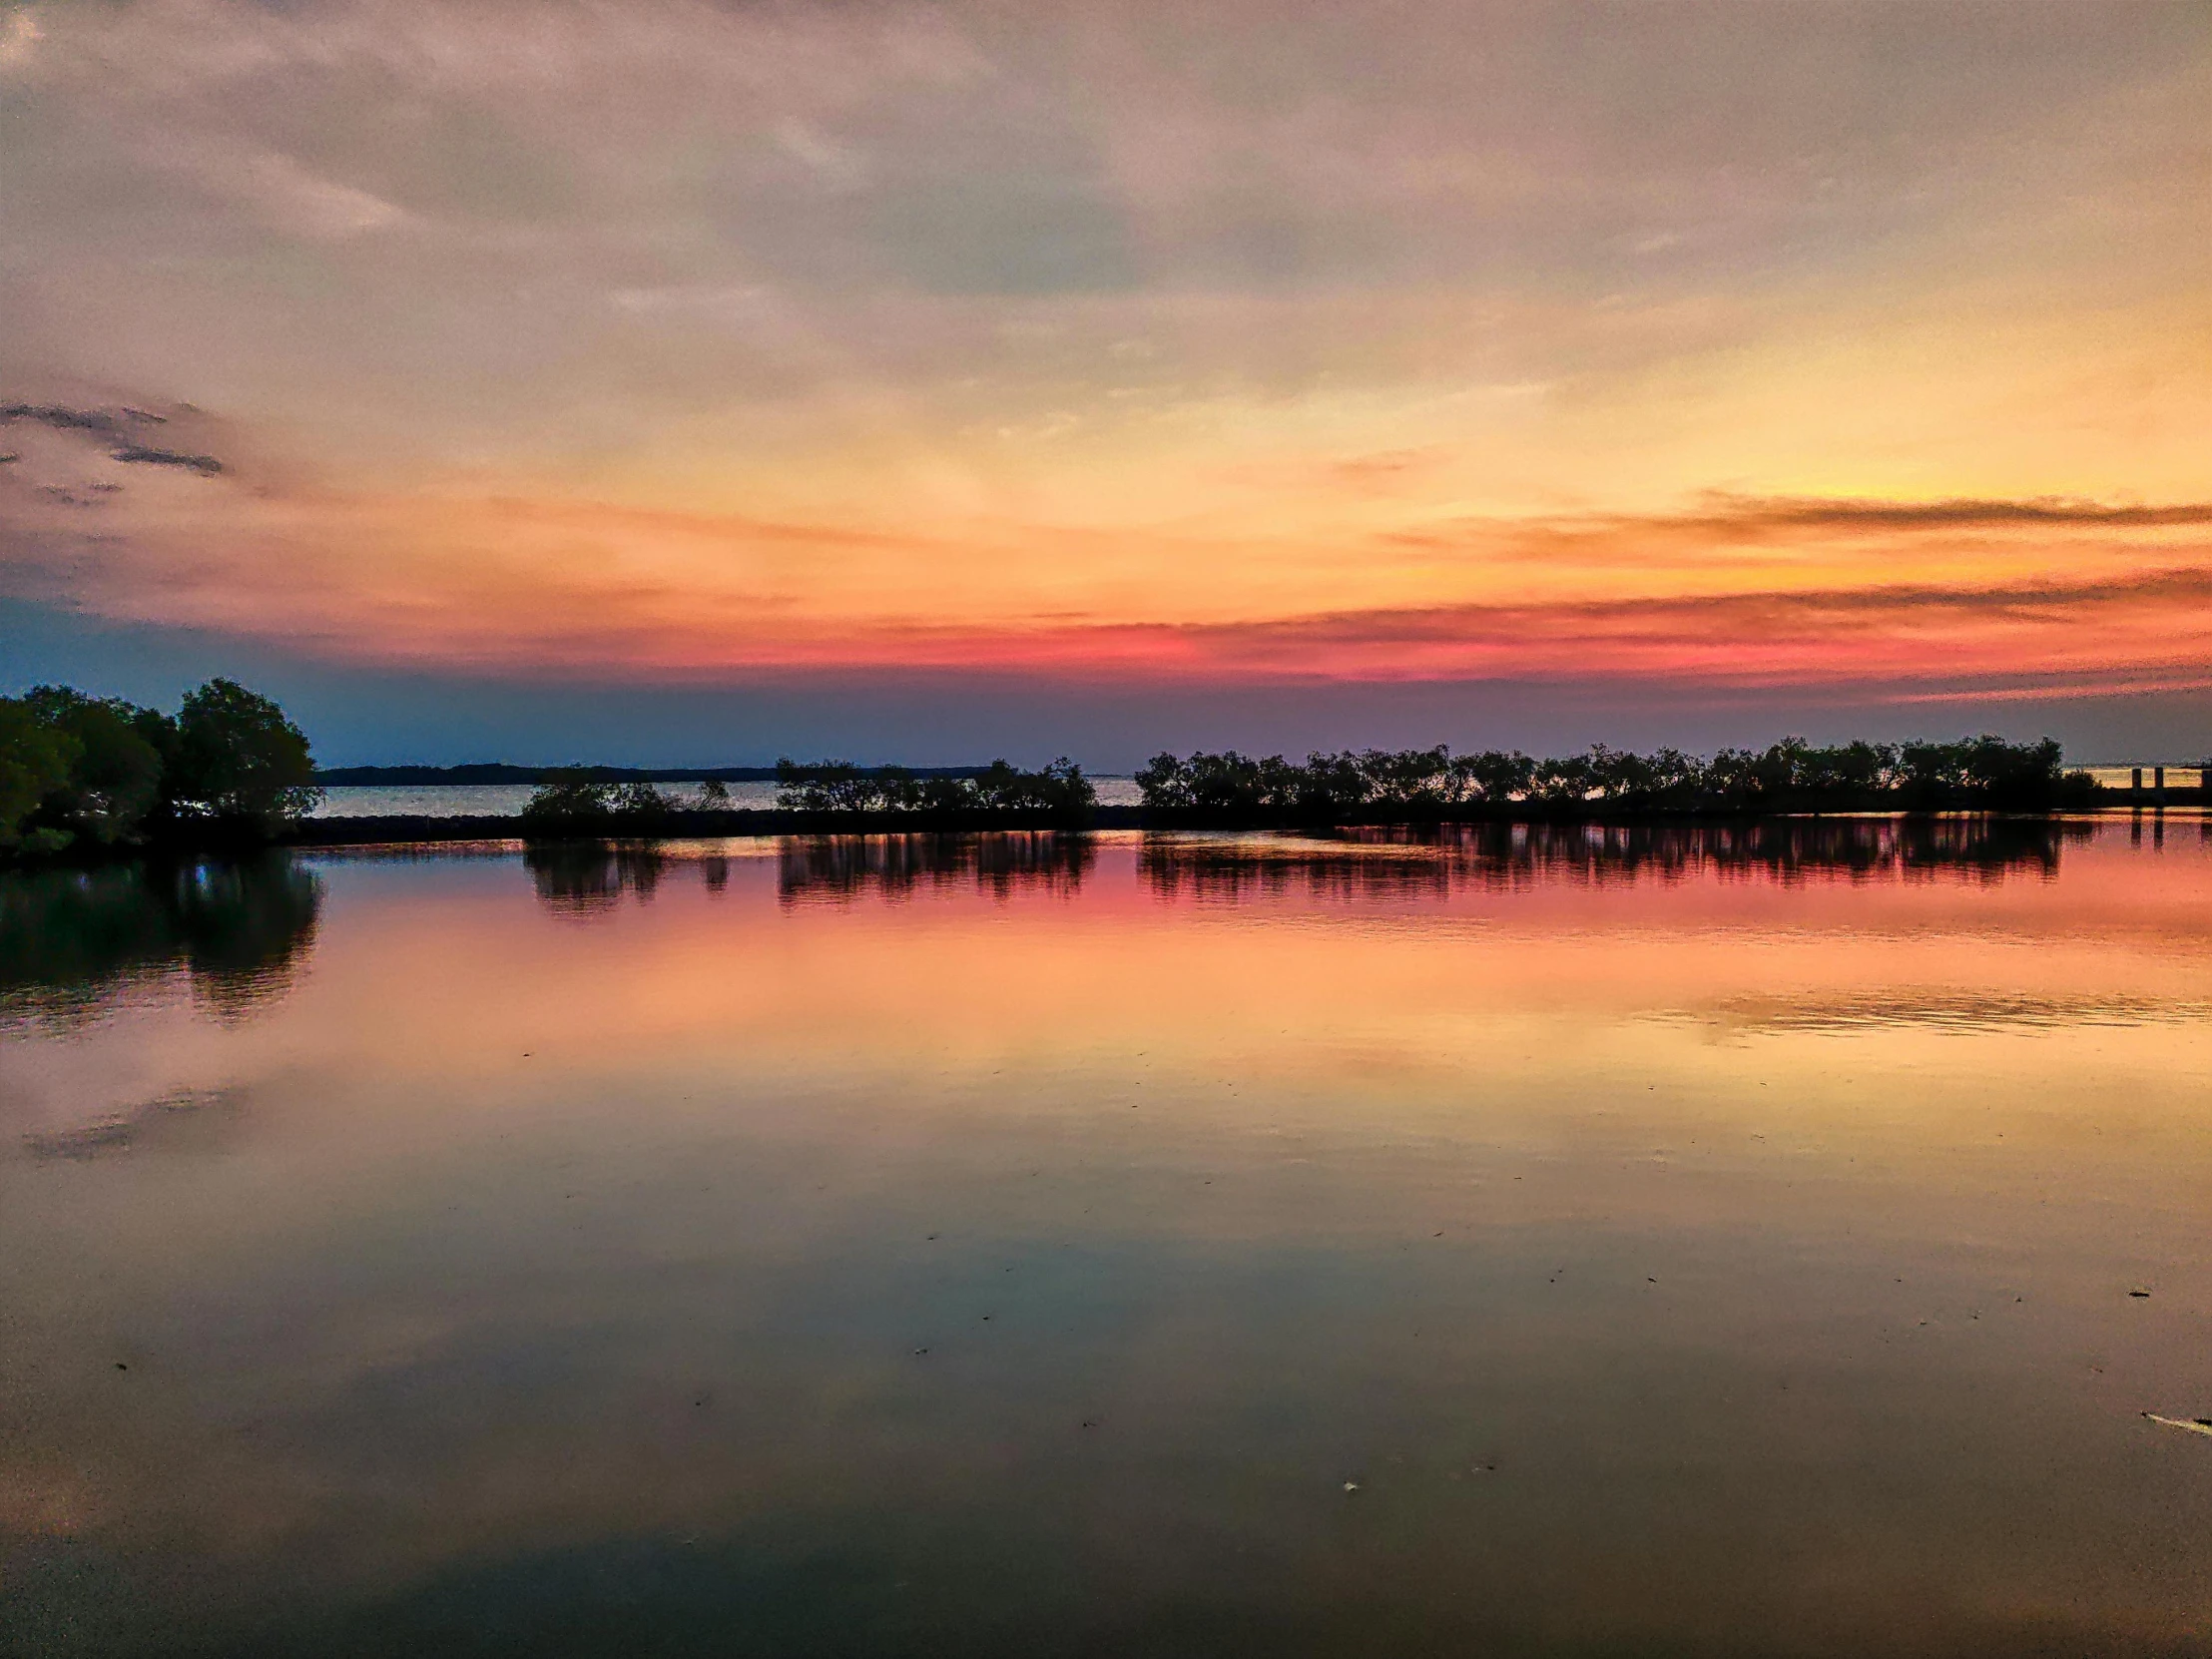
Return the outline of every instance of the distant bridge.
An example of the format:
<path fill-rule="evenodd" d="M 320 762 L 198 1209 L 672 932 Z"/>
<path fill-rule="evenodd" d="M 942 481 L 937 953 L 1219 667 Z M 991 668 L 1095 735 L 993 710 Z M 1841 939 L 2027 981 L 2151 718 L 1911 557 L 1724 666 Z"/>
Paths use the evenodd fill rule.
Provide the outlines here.
<path fill-rule="evenodd" d="M 2206 777 L 2212 773 L 2212 763 L 2179 766 L 2154 764 L 2084 768 L 2108 796 L 2120 796 L 2125 803 L 2148 806 L 2206 802 Z"/>

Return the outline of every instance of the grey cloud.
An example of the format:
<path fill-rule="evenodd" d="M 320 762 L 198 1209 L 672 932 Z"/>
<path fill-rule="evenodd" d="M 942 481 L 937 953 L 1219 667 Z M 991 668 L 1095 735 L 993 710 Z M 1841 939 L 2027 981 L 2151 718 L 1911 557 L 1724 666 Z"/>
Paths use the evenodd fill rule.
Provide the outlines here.
<path fill-rule="evenodd" d="M 918 182 L 881 198 L 868 217 L 871 233 L 890 264 L 924 291 L 953 294 L 1038 294 L 1103 291 L 1133 286 L 1138 276 L 1125 228 L 1118 212 L 1096 193 L 1011 174 L 983 175 Z"/>
<path fill-rule="evenodd" d="M 234 411 L 315 377 L 346 389 L 317 420 L 405 438 L 542 427 L 546 407 L 775 403 L 863 377 L 914 393 L 948 362 L 970 373 L 977 349 L 956 301 L 1119 298 L 1144 330 L 1193 294 L 1365 296 L 1392 286 L 1573 305 L 1625 289 L 1652 307 L 1647 337 L 1682 351 L 1776 321 L 1761 305 L 1792 276 L 1847 266 L 2002 266 L 1978 235 L 2008 215 L 2056 250 L 2086 205 L 2155 200 L 2177 223 L 2194 215 L 2183 146 L 2210 108 L 2180 10 L 2038 6 L 1609 7 L 1447 0 L 1325 8 L 1252 0 L 1210 6 L 712 4 L 484 0 L 205 0 L 189 6 L 42 7 L 39 49 L 18 83 L 33 113 L 0 142 L 0 207 L 15 255 L 0 283 L 27 358 L 91 375 L 222 383 Z M 1258 326 L 1176 341 L 1161 373 L 1269 386 L 1306 373 L 1419 372 L 1468 359 L 1463 340 L 1343 315 L 1333 328 Z M 666 355 L 644 358 L 622 315 L 578 313 L 577 294 L 780 285 L 804 314 L 777 339 L 742 338 L 721 309 L 663 318 Z M 1601 375 L 1644 348 L 1612 330 L 1527 338 L 1529 378 Z M 2164 235 L 2130 247 L 2130 264 L 2194 256 L 2203 239 Z"/>
<path fill-rule="evenodd" d="M 78 409 L 56 404 L 37 404 L 18 402 L 0 406 L 0 425 L 23 420 L 65 431 L 83 431 L 119 439 L 124 430 L 126 420 L 134 417 L 135 411 L 112 411 L 96 409 Z"/>
<path fill-rule="evenodd" d="M 77 487 L 49 484 L 37 486 L 40 496 L 61 506 L 74 507 L 94 507 L 102 504 L 102 498 L 118 492 L 122 487 L 111 483 L 96 483 Z"/>
<path fill-rule="evenodd" d="M 158 122 L 193 155 L 222 130 L 229 174 L 335 231 L 373 226 L 387 196 L 500 220 L 520 204 L 549 219 L 677 208 L 686 176 L 734 184 L 750 207 L 778 193 L 769 155 L 850 190 L 863 174 L 883 192 L 876 223 L 916 245 L 931 282 L 985 276 L 1018 292 L 1065 284 L 1059 248 L 1117 256 L 1114 243 L 1070 241 L 1057 182 L 1071 148 L 1100 160 L 1089 172 L 1147 221 L 1154 271 L 1341 278 L 1364 267 L 1438 272 L 1580 260 L 1623 271 L 1658 249 L 1726 257 L 1752 236 L 1847 244 L 1880 222 L 1944 208 L 1962 150 L 1992 154 L 2111 88 L 2171 71 L 2181 28 L 2154 8 L 2087 14 L 1969 5 L 1726 13 L 1664 5 L 1598 14 L 1533 4 L 1311 8 L 1235 2 L 1191 21 L 1160 7 L 913 8 L 501 5 L 390 1 L 381 5 L 204 6 L 188 31 L 157 8 L 49 28 L 54 86 Z M 998 275 L 991 248 L 1006 220 L 1031 227 Z M 833 241 L 852 227 L 831 214 L 817 229 Z"/>
<path fill-rule="evenodd" d="M 214 477 L 227 471 L 217 456 L 148 446 L 137 440 L 136 427 L 168 425 L 167 416 L 131 407 L 113 409 L 72 407 L 66 404 L 19 401 L 0 405 L 0 426 L 23 421 L 66 433 L 82 433 L 105 441 L 109 459 L 128 464 L 147 464 L 179 468 Z M 13 461 L 20 457 L 11 453 L 0 460 Z M 111 491 L 115 485 L 93 487 Z"/>
<path fill-rule="evenodd" d="M 219 475 L 225 471 L 223 463 L 212 455 L 180 452 L 135 445 L 124 445 L 111 451 L 111 458 L 121 462 L 159 465 L 182 468 L 207 476 Z"/>

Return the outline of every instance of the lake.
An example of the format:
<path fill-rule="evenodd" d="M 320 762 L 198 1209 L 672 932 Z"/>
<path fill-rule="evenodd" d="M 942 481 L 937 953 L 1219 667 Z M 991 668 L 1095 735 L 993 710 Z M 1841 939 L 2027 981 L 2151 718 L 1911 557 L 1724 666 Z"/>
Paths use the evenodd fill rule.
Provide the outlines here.
<path fill-rule="evenodd" d="M 0 877 L 0 1650 L 25 1654 L 2206 1654 L 2212 1644 L 2212 1437 L 2183 1427 L 2212 1405 L 2212 828 L 2173 814 L 2052 825 L 1855 820 L 1677 831 L 1504 827 L 1433 837 L 1023 835 L 685 842 L 655 852 L 347 851 L 221 866 Z"/>

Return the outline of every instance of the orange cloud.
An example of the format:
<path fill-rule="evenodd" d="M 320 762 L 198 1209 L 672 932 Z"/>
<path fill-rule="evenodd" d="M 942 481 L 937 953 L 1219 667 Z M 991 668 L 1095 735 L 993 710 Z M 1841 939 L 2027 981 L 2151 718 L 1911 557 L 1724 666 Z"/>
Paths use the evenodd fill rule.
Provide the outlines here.
<path fill-rule="evenodd" d="M 340 659 L 497 671 L 577 671 L 631 678 L 743 678 L 829 671 L 943 670 L 1178 682 L 1541 678 L 1667 680 L 1721 686 L 1859 686 L 1906 696 L 1957 691 L 2089 692 L 2212 684 L 2212 503 L 1970 498 L 1923 500 L 1705 495 L 1678 512 L 1448 517 L 1269 541 L 1212 527 L 1083 526 L 938 517 L 911 529 L 568 500 L 338 492 L 285 486 L 192 449 L 152 452 L 125 437 L 160 419 L 27 404 L 14 417 L 27 451 L 0 473 L 0 511 L 12 527 L 0 571 L 10 594 L 114 617 L 276 638 Z M 224 434 L 180 418 L 178 442 L 218 443 Z"/>

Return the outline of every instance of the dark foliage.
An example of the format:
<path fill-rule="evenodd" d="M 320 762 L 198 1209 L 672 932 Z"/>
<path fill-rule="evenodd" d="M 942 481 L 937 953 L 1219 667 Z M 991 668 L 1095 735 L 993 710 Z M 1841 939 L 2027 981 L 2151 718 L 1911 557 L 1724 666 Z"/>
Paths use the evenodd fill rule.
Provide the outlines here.
<path fill-rule="evenodd" d="M 110 845 L 132 834 L 162 801 L 166 750 L 174 745 L 165 718 L 121 700 L 97 700 L 70 687 L 40 686 L 22 700 L 41 722 L 75 748 L 67 778 L 41 802 L 41 817 L 50 828 Z"/>
<path fill-rule="evenodd" d="M 1148 810 L 1198 821 L 1336 823 L 1396 819 L 1416 821 L 1504 812 L 1576 815 L 1598 810 L 1723 813 L 1985 810 L 2040 811 L 2090 805 L 2095 792 L 2086 774 L 2063 772 L 2057 743 L 2014 744 L 1985 735 L 1953 743 L 1852 744 L 1820 749 L 1792 737 L 1761 751 L 1725 750 L 1706 760 L 1668 748 L 1643 756 L 1595 745 L 1586 755 L 1536 760 L 1515 751 L 1453 756 L 1446 748 L 1310 755 L 1304 764 L 1228 753 L 1157 756 L 1135 775 Z"/>
<path fill-rule="evenodd" d="M 66 844 L 66 835 L 30 825 L 31 817 L 49 797 L 67 788 L 81 749 L 73 738 L 42 720 L 26 700 L 0 700 L 0 849 L 27 845 L 34 850 L 46 850 Z"/>
<path fill-rule="evenodd" d="M 228 842 L 264 840 L 308 812 L 319 798 L 307 739 L 275 702 L 231 681 L 215 678 L 188 695 L 175 718 L 119 699 L 99 699 L 69 687 L 39 686 L 20 699 L 0 699 L 0 852 L 51 853 L 75 846 L 101 848 L 214 838 Z"/>
<path fill-rule="evenodd" d="M 972 776 L 922 776 L 897 767 L 864 769 L 842 760 L 803 764 L 786 759 L 778 763 L 779 806 L 788 810 L 832 815 L 896 815 L 940 822 L 1033 824 L 1075 829 L 1089 824 L 1096 806 L 1095 790 L 1077 765 L 1063 757 L 1032 773 L 1000 760 Z"/>
<path fill-rule="evenodd" d="M 320 798 L 307 739 L 274 701 L 220 677 L 187 695 L 174 724 L 175 744 L 164 769 L 166 807 L 178 817 L 207 819 L 267 833 L 307 813 Z"/>
<path fill-rule="evenodd" d="M 581 767 L 555 770 L 547 774 L 521 813 L 525 836 L 534 839 L 621 836 L 646 836 L 667 833 L 680 805 L 650 782 L 608 783 L 595 779 L 590 771 Z"/>

